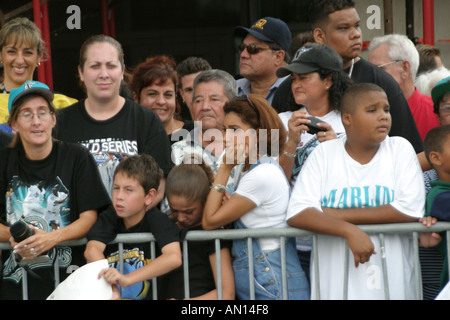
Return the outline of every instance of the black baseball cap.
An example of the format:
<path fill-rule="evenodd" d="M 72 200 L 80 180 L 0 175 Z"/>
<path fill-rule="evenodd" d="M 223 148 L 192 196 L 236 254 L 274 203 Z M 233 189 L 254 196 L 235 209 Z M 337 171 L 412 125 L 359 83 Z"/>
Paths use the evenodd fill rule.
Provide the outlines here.
<path fill-rule="evenodd" d="M 317 70 L 322 69 L 334 71 L 343 71 L 343 64 L 342 57 L 331 47 L 325 44 L 311 43 L 312 44 L 307 44 L 299 49 L 296 53 L 290 64 L 277 70 L 276 75 L 281 78 L 293 73 L 300 74 L 305 74 L 317 71 Z"/>
<path fill-rule="evenodd" d="M 244 37 L 249 34 L 260 40 L 267 42 L 275 43 L 279 45 L 283 50 L 288 51 L 292 42 L 292 36 L 291 32 L 289 28 L 285 22 L 277 18 L 269 17 L 264 17 L 255 22 L 250 28 L 240 26 L 234 28 L 234 32 L 235 36 Z"/>

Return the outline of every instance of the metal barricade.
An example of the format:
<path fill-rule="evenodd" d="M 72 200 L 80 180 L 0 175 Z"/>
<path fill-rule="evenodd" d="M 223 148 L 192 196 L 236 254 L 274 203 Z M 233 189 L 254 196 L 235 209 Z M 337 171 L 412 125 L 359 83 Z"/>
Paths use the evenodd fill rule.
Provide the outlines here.
<path fill-rule="evenodd" d="M 287 283 L 285 257 L 285 244 L 288 237 L 302 237 L 312 235 L 313 239 L 312 255 L 315 268 L 310 272 L 314 272 L 317 280 L 314 285 L 317 293 L 319 293 L 320 281 L 317 256 L 317 235 L 307 231 L 295 228 L 288 227 L 279 229 L 270 228 L 230 230 L 226 229 L 206 231 L 188 231 L 182 244 L 183 248 L 184 284 L 185 298 L 189 298 L 188 246 L 188 241 L 199 241 L 210 240 L 215 242 L 218 299 L 222 300 L 222 280 L 221 271 L 220 240 L 226 240 L 247 239 L 249 258 L 249 280 L 250 300 L 255 300 L 252 247 L 252 240 L 269 237 L 280 237 L 281 247 L 281 255 L 283 299 L 287 299 Z M 415 279 L 416 287 L 415 299 L 422 300 L 422 282 L 420 268 L 418 237 L 420 232 L 446 232 L 447 255 L 450 255 L 450 222 L 440 222 L 429 228 L 419 223 L 402 223 L 371 225 L 359 225 L 360 229 L 369 234 L 377 234 L 380 240 L 381 250 L 383 279 L 385 291 L 385 298 L 389 300 L 389 280 L 387 276 L 387 262 L 384 252 L 384 236 L 388 234 L 413 233 L 413 238 L 416 275 Z M 151 233 L 137 233 L 133 234 L 119 234 L 111 244 L 119 244 L 119 269 L 123 271 L 123 243 L 136 243 L 151 242 L 151 259 L 156 259 L 155 238 Z M 57 247 L 78 246 L 86 245 L 86 238 L 62 243 Z M 345 271 L 344 279 L 343 296 L 347 300 L 348 288 L 348 275 Z M 59 283 L 59 264 L 57 258 L 54 265 L 55 271 L 55 288 Z M 23 299 L 28 299 L 26 273 L 24 270 L 23 285 Z M 152 279 L 152 290 L 153 299 L 157 299 L 157 279 Z M 0 243 L 0 250 L 11 250 L 9 243 Z M 349 260 L 349 254 L 346 253 L 345 270 L 348 270 Z"/>

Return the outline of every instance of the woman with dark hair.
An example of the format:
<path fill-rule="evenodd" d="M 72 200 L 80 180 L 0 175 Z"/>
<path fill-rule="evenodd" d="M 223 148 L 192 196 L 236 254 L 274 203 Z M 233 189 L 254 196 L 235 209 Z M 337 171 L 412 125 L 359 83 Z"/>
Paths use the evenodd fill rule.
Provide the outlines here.
<path fill-rule="evenodd" d="M 330 46 L 315 43 L 306 45 L 298 50 L 293 62 L 277 71 L 277 75 L 281 77 L 291 74 L 293 81 L 291 87 L 295 103 L 301 109 L 280 113 L 279 116 L 288 131 L 288 138 L 284 151 L 280 156 L 280 161 L 292 185 L 303 163 L 306 159 L 305 154 L 309 153 L 317 144 L 341 136 L 345 132 L 342 123 L 340 113 L 340 100 L 344 92 L 353 83 L 350 79 L 342 70 L 342 58 Z M 321 131 L 311 133 L 309 126 L 311 123 L 310 116 L 318 118 Z M 294 170 L 291 169 L 295 160 Z"/>
<path fill-rule="evenodd" d="M 163 123 L 170 140 L 172 144 L 179 140 L 172 141 L 172 134 L 181 129 L 185 129 L 186 133 L 193 129 L 194 125 L 193 121 L 184 120 L 179 117 L 176 95 L 177 89 L 177 82 L 178 78 L 176 70 L 176 64 L 175 60 L 165 55 L 156 56 L 148 58 L 136 67 L 133 73 L 131 83 L 131 89 L 134 101 L 154 111 L 159 117 Z"/>
<path fill-rule="evenodd" d="M 281 168 L 274 158 L 283 147 L 286 140 L 286 132 L 276 112 L 263 97 L 256 95 L 245 95 L 234 99 L 225 106 L 224 126 L 226 130 L 226 145 L 227 151 L 216 175 L 205 205 L 202 223 L 204 229 L 216 229 L 232 223 L 236 229 L 274 228 L 282 228 L 286 226 L 286 212 L 289 199 L 289 184 Z M 285 244 L 286 255 L 287 297 L 283 297 L 283 287 L 281 263 L 281 241 L 279 237 L 269 238 L 253 239 L 252 243 L 256 300 L 271 299 L 309 299 L 309 286 L 297 256 L 294 239 L 288 239 Z M 251 299 L 249 284 L 249 263 L 246 239 L 233 240 L 232 251 L 233 267 L 237 297 L 241 300 Z M 242 167 L 235 191 L 227 201 L 223 201 L 225 186 L 232 169 L 237 165 Z"/>
<path fill-rule="evenodd" d="M 338 138 L 344 135 L 345 131 L 342 123 L 340 109 L 340 100 L 345 91 L 352 83 L 348 75 L 343 72 L 342 59 L 334 49 L 326 45 L 313 43 L 305 45 L 297 51 L 292 63 L 278 70 L 277 75 L 281 78 L 291 73 L 292 81 L 291 90 L 296 103 L 291 106 L 300 106 L 300 109 L 279 113 L 280 117 L 289 133 L 284 151 L 280 156 L 279 162 L 293 187 L 301 169 L 309 155 L 319 143 Z M 311 245 L 311 238 L 305 241 L 298 239 L 297 244 L 304 270 L 309 276 L 309 257 Z M 311 123 L 310 116 L 319 120 L 318 126 L 323 130 L 316 133 L 311 132 L 309 127 Z"/>

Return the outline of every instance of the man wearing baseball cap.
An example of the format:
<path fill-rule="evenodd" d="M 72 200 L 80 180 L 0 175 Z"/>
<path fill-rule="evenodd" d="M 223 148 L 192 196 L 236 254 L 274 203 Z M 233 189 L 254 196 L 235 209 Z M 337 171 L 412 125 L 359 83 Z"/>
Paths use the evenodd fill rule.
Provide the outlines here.
<path fill-rule="evenodd" d="M 284 79 L 276 77 L 276 72 L 279 68 L 284 66 L 289 60 L 288 51 L 292 41 L 292 36 L 288 26 L 285 22 L 277 18 L 269 17 L 265 17 L 258 20 L 249 28 L 239 26 L 234 29 L 234 35 L 243 40 L 239 46 L 239 70 L 240 74 L 243 78 L 237 81 L 239 89 L 238 95 L 249 94 L 258 94 L 264 96 L 271 104 L 275 91 Z"/>

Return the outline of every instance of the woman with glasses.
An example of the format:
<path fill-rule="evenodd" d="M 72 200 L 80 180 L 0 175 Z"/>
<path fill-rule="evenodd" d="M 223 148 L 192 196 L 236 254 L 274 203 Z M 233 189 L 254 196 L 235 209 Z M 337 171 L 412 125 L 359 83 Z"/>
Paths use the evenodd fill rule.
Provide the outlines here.
<path fill-rule="evenodd" d="M 10 91 L 15 88 L 20 87 L 26 80 L 33 80 L 33 75 L 36 69 L 47 58 L 47 53 L 44 41 L 42 40 L 39 28 L 31 21 L 27 18 L 22 17 L 18 17 L 7 22 L 0 30 L 0 64 L 3 64 L 4 78 L 0 85 L 0 129 L 11 134 L 11 129 L 6 123 L 8 115 L 8 100 Z M 61 94 L 54 94 L 54 98 L 53 103 L 56 108 L 62 108 L 74 103 L 76 100 Z"/>
<path fill-rule="evenodd" d="M 54 95 L 45 84 L 35 81 L 27 81 L 21 86 L 11 90 L 8 105 L 10 115 L 8 123 L 16 132 L 12 144 L 0 154 L 0 231 L 0 242 L 10 241 L 14 251 L 2 251 L 3 268 L 0 289 L 0 299 L 22 299 L 22 269 L 26 271 L 28 282 L 28 298 L 33 299 L 46 299 L 55 288 L 54 262 L 57 254 L 59 255 L 59 277 L 61 281 L 76 268 L 84 264 L 83 247 L 54 247 L 62 242 L 82 238 L 96 221 L 98 213 L 110 204 L 109 197 L 100 179 L 96 165 L 92 157 L 84 147 L 52 139 L 52 128 L 56 125 L 55 108 L 52 102 Z M 16 232 L 18 226 L 24 223 L 31 232 L 31 236 L 20 238 L 20 232 Z"/>
<path fill-rule="evenodd" d="M 264 98 L 258 95 L 245 95 L 233 100 L 225 106 L 225 116 L 224 123 L 227 151 L 217 173 L 206 202 L 202 222 L 204 229 L 217 229 L 232 223 L 235 229 L 276 228 L 286 227 L 286 212 L 289 199 L 289 184 L 281 168 L 274 158 L 283 147 L 286 139 L 286 132 L 275 111 Z M 294 299 L 309 299 L 309 286 L 297 256 L 293 239 L 288 239 L 283 245 L 279 237 L 269 238 L 252 239 L 254 274 L 254 300 Z M 236 295 L 241 301 L 253 298 L 250 293 L 249 262 L 246 239 L 233 240 L 232 250 Z M 237 186 L 233 195 L 225 198 L 225 186 L 232 169 L 237 165 L 242 167 Z M 286 250 L 286 265 L 287 289 L 283 284 L 281 261 L 281 249 L 284 244 Z"/>

